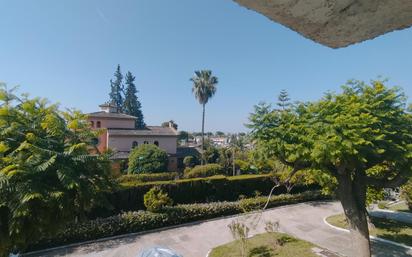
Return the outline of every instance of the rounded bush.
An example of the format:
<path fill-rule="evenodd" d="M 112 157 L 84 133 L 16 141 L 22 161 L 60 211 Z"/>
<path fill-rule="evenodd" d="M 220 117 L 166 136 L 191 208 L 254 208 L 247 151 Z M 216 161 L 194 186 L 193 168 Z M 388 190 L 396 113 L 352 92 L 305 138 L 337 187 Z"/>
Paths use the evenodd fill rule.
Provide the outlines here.
<path fill-rule="evenodd" d="M 184 164 L 186 168 L 195 166 L 198 162 L 197 158 L 193 156 L 186 156 L 183 161 Z"/>
<path fill-rule="evenodd" d="M 149 144 L 144 144 L 132 150 L 129 156 L 129 163 L 128 172 L 129 174 L 150 173 L 155 173 L 164 172 L 167 168 L 168 160 L 168 156 L 166 152 L 155 145 Z"/>
<path fill-rule="evenodd" d="M 184 174 L 185 178 L 193 178 L 208 177 L 217 175 L 224 174 L 224 170 L 222 166 L 218 164 L 208 164 L 206 165 L 200 165 L 196 166 L 192 169 L 188 170 L 188 172 Z"/>
<path fill-rule="evenodd" d="M 161 190 L 161 188 L 156 186 L 156 187 L 151 188 L 144 196 L 144 204 L 148 211 L 154 212 L 158 212 L 162 210 L 163 208 L 167 206 L 171 206 L 173 203 L 172 199 L 166 193 Z"/>

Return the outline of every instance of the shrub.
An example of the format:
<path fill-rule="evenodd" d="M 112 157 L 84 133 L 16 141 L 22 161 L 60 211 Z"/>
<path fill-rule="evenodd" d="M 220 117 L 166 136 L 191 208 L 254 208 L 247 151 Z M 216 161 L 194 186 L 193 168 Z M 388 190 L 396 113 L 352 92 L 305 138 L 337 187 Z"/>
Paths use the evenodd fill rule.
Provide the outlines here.
<path fill-rule="evenodd" d="M 203 203 L 207 202 L 224 201 L 234 201 L 238 200 L 240 195 L 244 195 L 244 197 L 255 197 L 257 189 L 263 195 L 268 195 L 273 186 L 272 175 L 241 175 L 232 177 L 218 176 L 203 178 L 198 178 L 164 181 L 151 182 L 133 185 L 127 184 L 121 184 L 122 187 L 110 195 L 110 201 L 114 208 L 111 214 L 115 214 L 124 211 L 132 211 L 144 209 L 144 203 L 143 196 L 154 186 L 158 186 L 172 198 L 175 204 Z M 314 184 L 309 186 L 303 185 L 296 185 L 290 193 L 296 193 L 312 189 L 319 189 L 318 185 Z M 285 187 L 279 187 L 274 190 L 274 195 L 278 195 L 286 192 Z"/>
<path fill-rule="evenodd" d="M 412 179 L 410 179 L 406 184 L 402 186 L 401 190 L 401 194 L 402 198 L 404 198 L 408 206 L 409 210 L 412 210 Z"/>
<path fill-rule="evenodd" d="M 144 204 L 147 209 L 148 210 L 152 212 L 158 212 L 162 210 L 165 206 L 169 206 L 173 204 L 172 200 L 167 194 L 162 191 L 160 187 L 156 186 L 155 186 L 147 192 L 144 196 Z"/>
<path fill-rule="evenodd" d="M 140 173 L 158 173 L 167 170 L 168 157 L 166 152 L 155 145 L 149 144 L 143 144 L 138 147 L 132 150 L 129 156 L 129 165 L 128 172 L 129 174 Z"/>
<path fill-rule="evenodd" d="M 248 162 L 243 160 L 237 159 L 236 161 L 235 159 L 235 164 L 236 170 L 240 170 L 242 174 L 252 172 L 252 168 L 251 170 L 250 166 Z"/>
<path fill-rule="evenodd" d="M 29 250 L 37 250 L 72 243 L 86 241 L 128 233 L 147 231 L 148 230 L 195 221 L 242 213 L 242 209 L 239 201 L 234 202 L 217 202 L 205 204 L 192 204 L 164 207 L 163 213 L 154 213 L 146 211 L 128 212 L 116 215 L 106 218 L 93 220 L 78 224 L 72 224 L 52 237 L 48 238 L 41 238 L 36 245 L 32 245 Z M 290 195 L 284 195 L 271 198 L 271 206 L 277 206 L 313 200 L 326 199 L 322 196 L 319 191 Z M 263 198 L 261 199 L 250 199 L 251 202 L 261 203 Z"/>
<path fill-rule="evenodd" d="M 168 181 L 176 179 L 179 176 L 177 172 L 165 172 L 161 173 L 133 174 L 123 175 L 116 179 L 116 183 L 122 184 L 126 186 L 132 186 L 143 183 L 147 182 L 160 181 Z"/>
<path fill-rule="evenodd" d="M 186 168 L 187 167 L 191 167 L 195 166 L 198 162 L 197 158 L 193 156 L 186 156 L 183 160 L 183 162 Z"/>
<path fill-rule="evenodd" d="M 222 166 L 218 164 L 208 164 L 204 165 L 200 165 L 195 167 L 185 174 L 185 178 L 191 178 L 208 177 L 221 174 L 225 174 L 224 173 Z"/>

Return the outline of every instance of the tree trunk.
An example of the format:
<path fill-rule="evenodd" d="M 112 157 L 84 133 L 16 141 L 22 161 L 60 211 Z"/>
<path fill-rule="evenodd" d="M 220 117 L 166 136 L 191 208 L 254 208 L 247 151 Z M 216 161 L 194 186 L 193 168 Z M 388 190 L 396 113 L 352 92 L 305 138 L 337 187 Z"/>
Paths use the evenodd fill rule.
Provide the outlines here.
<path fill-rule="evenodd" d="M 363 181 L 364 175 L 362 172 L 357 172 L 352 179 L 350 174 L 338 175 L 338 194 L 348 223 L 352 241 L 353 257 L 371 257 L 369 233 L 365 204 L 366 202 L 366 188 L 364 180 Z"/>
<path fill-rule="evenodd" d="M 203 165 L 205 160 L 204 159 L 204 153 L 205 149 L 204 140 L 204 131 L 205 115 L 205 104 L 203 104 L 203 108 L 202 123 L 202 153 L 201 164 Z"/>

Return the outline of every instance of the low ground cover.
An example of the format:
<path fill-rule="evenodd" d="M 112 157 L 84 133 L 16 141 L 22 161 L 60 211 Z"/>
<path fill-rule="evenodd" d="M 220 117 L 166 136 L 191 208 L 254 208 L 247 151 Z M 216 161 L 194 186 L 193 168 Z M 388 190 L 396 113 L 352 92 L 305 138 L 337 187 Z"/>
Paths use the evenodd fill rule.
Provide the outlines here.
<path fill-rule="evenodd" d="M 247 240 L 247 249 L 249 257 L 294 257 L 299 256 L 312 257 L 316 257 L 317 255 L 313 253 L 312 249 L 314 245 L 308 242 L 296 239 L 286 234 L 280 233 L 267 233 L 261 234 L 252 237 Z M 214 248 L 209 255 L 211 257 L 237 257 L 241 256 L 241 248 L 239 240 L 237 240 L 230 243 Z M 279 240 L 283 242 L 283 245 L 278 244 Z"/>
<path fill-rule="evenodd" d="M 370 235 L 374 236 L 399 243 L 406 244 L 404 245 L 412 246 L 412 225 L 405 223 L 381 218 L 377 218 L 371 217 L 371 220 L 375 228 L 370 229 Z M 338 227 L 347 229 L 348 225 L 345 216 L 342 214 L 331 216 L 327 218 L 327 222 L 333 225 Z"/>
<path fill-rule="evenodd" d="M 263 197 L 256 198 L 256 203 L 253 203 L 253 199 L 244 200 L 232 202 L 220 202 L 201 204 L 189 204 L 166 207 L 159 213 L 155 213 L 147 211 L 127 212 L 105 218 L 97 219 L 71 225 L 50 238 L 41 238 L 37 243 L 30 246 L 29 250 L 35 250 L 73 243 L 91 240 L 134 232 L 140 232 L 163 227 L 225 216 L 244 212 L 244 205 L 249 206 L 248 210 L 256 210 L 262 207 Z M 318 191 L 310 191 L 302 193 L 290 195 L 290 194 L 279 195 L 271 197 L 268 207 L 272 207 L 308 201 L 325 199 L 329 198 L 323 195 Z"/>

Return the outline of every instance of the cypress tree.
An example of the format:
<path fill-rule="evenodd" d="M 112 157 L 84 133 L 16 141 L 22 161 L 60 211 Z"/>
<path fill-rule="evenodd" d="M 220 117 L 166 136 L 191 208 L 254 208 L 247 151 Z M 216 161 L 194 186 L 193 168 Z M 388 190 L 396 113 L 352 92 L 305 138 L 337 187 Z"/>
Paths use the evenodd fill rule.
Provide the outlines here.
<path fill-rule="evenodd" d="M 125 94 L 125 98 L 123 107 L 124 113 L 137 117 L 136 124 L 136 128 L 140 129 L 145 127 L 144 118 L 141 108 L 141 104 L 139 100 L 138 101 L 137 92 L 138 92 L 134 83 L 135 79 L 135 75 L 134 77 L 130 71 L 126 73 L 125 80 L 126 87 Z"/>
<path fill-rule="evenodd" d="M 111 87 L 111 91 L 109 95 L 110 99 L 110 103 L 111 103 L 117 106 L 119 111 L 123 113 L 123 98 L 122 93 L 124 88 L 123 87 L 122 80 L 123 82 L 123 76 L 120 69 L 120 65 L 118 65 L 115 73 L 114 74 L 115 80 L 110 80 Z"/>

